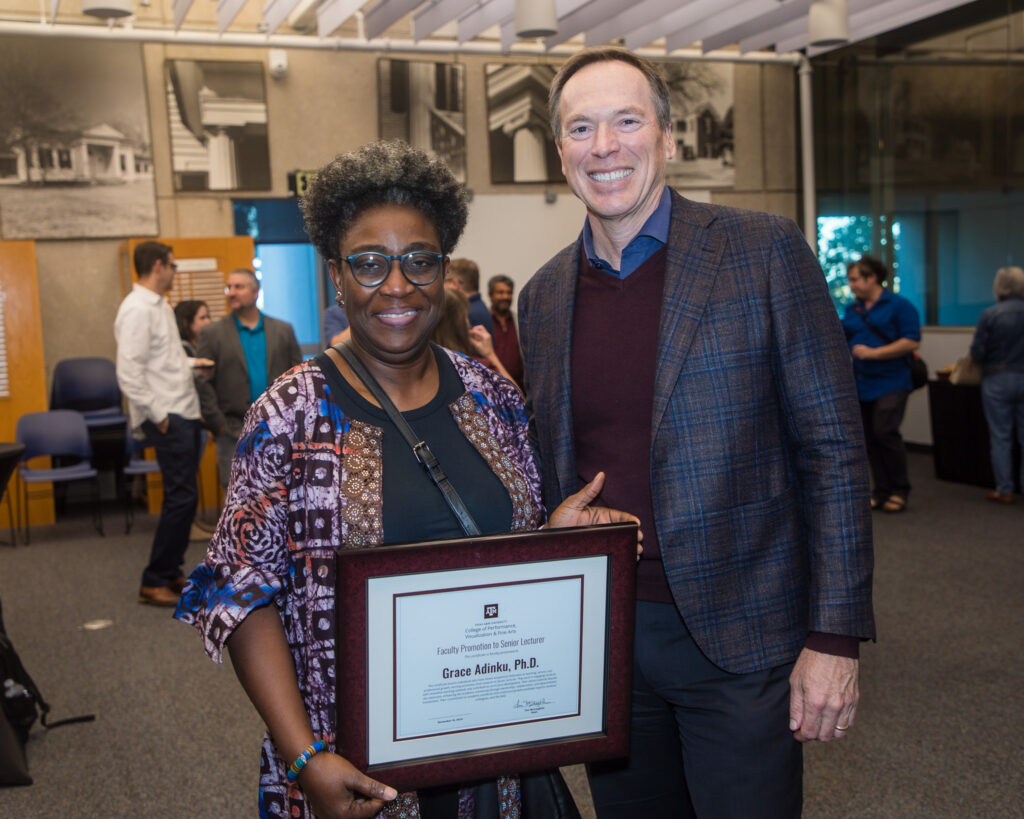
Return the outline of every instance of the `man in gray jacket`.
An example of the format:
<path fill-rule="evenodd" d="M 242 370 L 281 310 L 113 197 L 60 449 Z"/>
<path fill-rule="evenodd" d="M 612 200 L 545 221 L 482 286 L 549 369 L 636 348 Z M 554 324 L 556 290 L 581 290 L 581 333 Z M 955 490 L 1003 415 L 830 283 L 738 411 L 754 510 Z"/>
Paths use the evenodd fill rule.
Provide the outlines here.
<path fill-rule="evenodd" d="M 244 416 L 250 405 L 277 377 L 303 360 L 292 325 L 262 314 L 256 306 L 260 284 L 254 272 L 246 267 L 232 271 L 228 276 L 225 291 L 231 314 L 205 327 L 199 339 L 197 356 L 214 361 L 213 373 L 199 383 L 199 392 L 203 421 L 215 433 L 219 476 L 222 486 L 227 486 L 232 459 Z"/>

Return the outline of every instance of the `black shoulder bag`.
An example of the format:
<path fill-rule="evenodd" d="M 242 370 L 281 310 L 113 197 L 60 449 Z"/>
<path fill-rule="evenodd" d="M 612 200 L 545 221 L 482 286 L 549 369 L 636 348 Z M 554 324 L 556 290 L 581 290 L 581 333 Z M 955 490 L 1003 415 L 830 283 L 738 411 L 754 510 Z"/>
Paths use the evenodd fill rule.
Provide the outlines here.
<path fill-rule="evenodd" d="M 910 352 L 904 359 L 910 370 L 913 391 L 919 389 L 928 383 L 928 369 L 926 364 L 916 352 Z M 858 303 L 854 308 L 858 315 L 871 332 L 887 344 L 894 343 L 892 339 L 869 321 Z"/>
<path fill-rule="evenodd" d="M 439 490 L 467 536 L 479 535 L 480 531 L 472 516 L 425 441 L 420 440 L 383 389 L 346 343 L 340 343 L 333 348 L 341 355 L 372 394 L 411 448 L 416 458 L 424 467 Z M 525 816 L 543 816 L 555 819 L 579 819 L 580 815 L 564 779 L 558 769 L 519 775 L 521 804 Z"/>
<path fill-rule="evenodd" d="M 55 721 L 49 721 L 50 705 L 44 700 L 39 689 L 25 668 L 7 634 L 0 629 L 0 736 L 0 785 L 30 785 L 34 782 L 29 774 L 25 751 L 30 729 L 38 717 L 46 730 L 68 724 L 92 721 L 96 718 L 92 714 Z"/>

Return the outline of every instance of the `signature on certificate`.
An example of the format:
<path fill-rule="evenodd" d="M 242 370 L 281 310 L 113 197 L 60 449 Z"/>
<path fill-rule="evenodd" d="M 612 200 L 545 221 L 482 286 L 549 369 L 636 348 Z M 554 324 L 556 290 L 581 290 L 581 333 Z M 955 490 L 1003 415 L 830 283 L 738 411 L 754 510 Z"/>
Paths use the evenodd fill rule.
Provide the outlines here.
<path fill-rule="evenodd" d="M 545 698 L 533 700 L 527 699 L 518 699 L 513 707 L 515 710 L 523 710 L 531 714 L 542 712 L 552 702 Z"/>

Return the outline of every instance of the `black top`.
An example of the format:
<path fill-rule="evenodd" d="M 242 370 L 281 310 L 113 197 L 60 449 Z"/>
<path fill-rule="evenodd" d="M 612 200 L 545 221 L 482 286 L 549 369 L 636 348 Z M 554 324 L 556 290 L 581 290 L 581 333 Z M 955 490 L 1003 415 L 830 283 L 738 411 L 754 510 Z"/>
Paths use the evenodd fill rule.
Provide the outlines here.
<path fill-rule="evenodd" d="M 383 536 L 385 544 L 452 538 L 465 536 L 440 492 L 383 409 L 370 403 L 346 382 L 325 352 L 315 358 L 327 382 L 329 395 L 347 418 L 382 428 Z M 425 406 L 402 414 L 419 438 L 425 440 L 466 505 L 483 534 L 505 533 L 511 529 L 512 503 L 505 487 L 473 445 L 460 430 L 448 406 L 465 393 L 465 388 L 447 354 L 439 347 L 432 345 L 439 372 L 439 390 Z"/>

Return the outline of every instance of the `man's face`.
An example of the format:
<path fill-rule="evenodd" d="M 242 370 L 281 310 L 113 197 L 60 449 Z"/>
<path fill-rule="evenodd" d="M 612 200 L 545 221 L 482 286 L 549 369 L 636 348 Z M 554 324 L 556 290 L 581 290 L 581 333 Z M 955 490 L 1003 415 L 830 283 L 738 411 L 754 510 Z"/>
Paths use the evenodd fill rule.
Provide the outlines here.
<path fill-rule="evenodd" d="M 600 220 L 611 223 L 636 219 L 643 222 L 655 209 L 665 183 L 666 161 L 674 156 L 675 145 L 668 130 L 659 128 L 649 83 L 639 70 L 620 61 L 603 61 L 586 66 L 570 78 L 563 88 L 559 106 L 562 132 L 557 145 L 562 161 L 562 170 L 573 193 L 584 202 L 590 214 Z"/>
<path fill-rule="evenodd" d="M 509 314 L 512 302 L 513 294 L 513 289 L 510 285 L 503 283 L 497 283 L 491 289 L 489 295 L 492 308 L 498 315 L 504 316 Z"/>
<path fill-rule="evenodd" d="M 174 278 L 177 267 L 173 253 L 169 253 L 166 261 L 158 261 L 154 266 L 152 276 L 158 293 L 167 293 L 172 287 Z"/>
<path fill-rule="evenodd" d="M 858 299 L 864 300 L 869 299 L 877 288 L 877 281 L 874 276 L 864 276 L 859 267 L 855 266 L 849 270 L 847 278 L 850 289 L 854 296 Z"/>
<path fill-rule="evenodd" d="M 229 308 L 233 312 L 246 309 L 256 304 L 258 293 L 258 287 L 250 276 L 240 273 L 232 273 L 228 277 L 225 289 L 226 296 Z"/>

